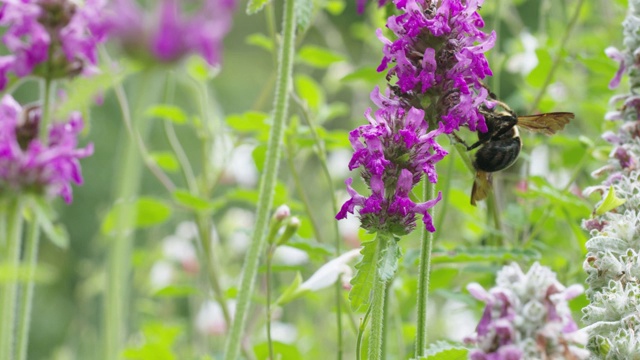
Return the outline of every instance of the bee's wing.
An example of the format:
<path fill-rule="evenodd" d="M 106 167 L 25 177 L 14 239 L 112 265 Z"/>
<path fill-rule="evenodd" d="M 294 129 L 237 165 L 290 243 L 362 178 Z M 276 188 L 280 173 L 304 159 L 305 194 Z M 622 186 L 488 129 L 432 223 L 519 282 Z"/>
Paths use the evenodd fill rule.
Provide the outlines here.
<path fill-rule="evenodd" d="M 550 113 L 547 113 L 535 115 L 519 116 L 517 125 L 525 129 L 530 131 L 543 133 L 547 135 L 555 134 L 557 131 L 562 130 L 569 121 L 575 117 L 573 113 L 565 112 L 554 112 Z"/>
<path fill-rule="evenodd" d="M 492 188 L 491 180 L 491 174 L 486 172 L 481 171 L 477 171 L 472 188 L 471 198 L 470 201 L 471 205 L 476 206 L 476 202 L 483 200 L 487 198 Z"/>

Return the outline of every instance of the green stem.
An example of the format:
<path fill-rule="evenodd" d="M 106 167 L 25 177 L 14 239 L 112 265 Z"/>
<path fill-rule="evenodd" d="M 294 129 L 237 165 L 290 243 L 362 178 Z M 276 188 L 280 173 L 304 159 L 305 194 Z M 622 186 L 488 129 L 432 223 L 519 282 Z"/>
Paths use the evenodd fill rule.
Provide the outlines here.
<path fill-rule="evenodd" d="M 532 113 L 537 107 L 545 93 L 547 88 L 551 83 L 556 71 L 560 64 L 560 60 L 562 59 L 562 55 L 571 33 L 576 24 L 579 17 L 584 0 L 579 0 L 574 13 L 568 24 L 566 28 L 558 50 L 551 67 L 544 82 L 530 108 L 529 113 Z"/>
<path fill-rule="evenodd" d="M 26 282 L 22 289 L 20 311 L 20 317 L 18 323 L 18 337 L 17 360 L 27 360 L 27 355 L 31 313 L 32 307 L 32 303 L 34 291 L 34 279 L 37 262 L 40 231 L 38 216 L 37 212 L 34 212 L 34 218 L 29 227 L 26 240 L 25 253 L 25 261 L 27 272 Z"/>
<path fill-rule="evenodd" d="M 424 352 L 427 346 L 427 310 L 429 290 L 431 256 L 434 234 L 423 227 L 422 233 L 418 283 L 417 302 L 417 320 L 415 357 L 418 358 L 425 355 Z M 435 185 L 430 182 L 425 178 L 424 180 L 424 188 L 425 200 L 435 199 Z M 434 208 L 429 211 L 433 218 Z"/>
<path fill-rule="evenodd" d="M 138 79 L 140 97 L 137 101 L 137 106 L 131 126 L 128 132 L 123 132 L 120 139 L 122 145 L 117 170 L 114 207 L 117 207 L 114 233 L 109 243 L 108 256 L 108 268 L 106 296 L 105 302 L 104 335 L 103 351 L 105 360 L 117 359 L 123 347 L 127 334 L 127 305 L 129 301 L 129 284 L 131 269 L 131 255 L 136 216 L 135 199 L 139 191 L 141 179 L 142 160 L 138 141 L 144 142 L 148 133 L 149 123 L 141 117 L 142 111 L 145 101 L 145 94 L 148 94 L 148 76 Z M 121 102 L 121 108 L 124 120 L 133 119 Z"/>
<path fill-rule="evenodd" d="M 371 315 L 371 329 L 369 341 L 368 356 L 368 360 L 380 360 L 383 358 L 384 330 L 384 321 L 385 297 L 388 281 L 381 278 L 380 269 L 378 266 L 380 258 L 387 249 L 390 237 L 378 233 L 376 240 L 376 245 L 375 262 L 371 265 L 376 267 L 372 286 Z"/>
<path fill-rule="evenodd" d="M 17 308 L 18 277 L 19 273 L 21 242 L 22 244 L 22 217 L 23 201 L 19 196 L 10 200 L 7 209 L 8 213 L 7 234 L 8 243 L 3 258 L 3 264 L 11 273 L 11 277 L 3 287 L 3 292 L 0 297 L 1 304 L 0 309 L 2 317 L 0 323 L 0 359 L 14 359 L 15 331 Z"/>
<path fill-rule="evenodd" d="M 266 262 L 266 331 L 268 347 L 269 355 L 269 359 L 275 359 L 273 350 L 273 346 L 271 334 L 271 319 L 272 315 L 271 302 L 271 288 L 272 264 L 273 252 L 274 248 L 271 246 L 269 246 Z"/>
<path fill-rule="evenodd" d="M 308 109 L 300 99 L 293 97 L 301 107 L 304 114 L 303 118 L 306 122 L 311 132 L 316 147 L 316 151 L 320 162 L 323 174 L 327 181 L 329 194 L 332 194 L 331 199 L 333 215 L 338 213 L 338 205 L 335 195 L 335 190 L 333 184 L 333 180 L 327 165 L 325 148 L 324 143 L 311 119 L 309 115 Z M 342 336 L 342 294 L 343 290 L 340 281 L 336 281 L 335 285 L 335 290 L 337 337 L 337 359 L 341 360 L 343 355 L 344 348 Z M 339 233 L 338 225 L 337 221 L 332 221 L 333 226 L 334 246 L 335 247 L 334 254 L 336 258 L 340 256 L 341 252 L 341 237 Z M 290 155 L 293 149 L 289 149 Z M 310 214 L 313 212 L 307 212 Z"/>
<path fill-rule="evenodd" d="M 253 293 L 255 280 L 268 226 L 269 213 L 273 200 L 280 157 L 280 146 L 282 142 L 287 114 L 293 64 L 295 29 L 295 23 L 294 0 L 285 0 L 284 11 L 283 42 L 279 56 L 278 71 L 275 93 L 275 106 L 272 126 L 268 143 L 263 176 L 261 180 L 257 212 L 257 219 L 250 247 L 246 255 L 240 283 L 234 320 L 225 345 L 224 360 L 237 360 L 248 312 L 249 303 Z"/>
<path fill-rule="evenodd" d="M 370 307 L 369 307 L 366 312 L 364 317 L 361 321 L 360 325 L 358 329 L 357 337 L 356 342 L 356 360 L 361 360 L 362 350 L 362 346 L 364 335 L 367 325 L 369 321 L 372 308 Z"/>
<path fill-rule="evenodd" d="M 50 110 L 52 101 L 52 97 L 54 93 L 53 89 L 54 85 L 53 80 L 46 78 L 43 85 L 41 85 L 41 96 L 43 101 L 42 114 L 39 126 L 39 135 L 40 141 L 44 144 L 48 144 L 49 126 L 51 122 Z"/>

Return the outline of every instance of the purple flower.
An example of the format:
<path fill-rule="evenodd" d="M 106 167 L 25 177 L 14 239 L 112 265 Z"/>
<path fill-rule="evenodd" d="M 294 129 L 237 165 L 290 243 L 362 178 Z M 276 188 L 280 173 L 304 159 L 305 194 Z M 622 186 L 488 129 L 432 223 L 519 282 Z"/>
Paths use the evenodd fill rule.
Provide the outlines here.
<path fill-rule="evenodd" d="M 115 0 L 109 11 L 107 27 L 112 37 L 117 39 L 121 43 L 124 50 L 134 57 L 164 63 L 169 63 L 177 61 L 192 53 L 199 53 L 209 64 L 214 65 L 220 62 L 221 47 L 223 38 L 231 27 L 233 13 L 235 6 L 235 0 L 201 0 L 199 10 L 187 15 L 181 8 L 180 2 L 176 0 L 161 0 L 156 9 L 156 14 L 147 13 L 137 5 L 134 0 Z"/>
<path fill-rule="evenodd" d="M 412 107 L 407 110 L 398 98 L 382 96 L 377 86 L 371 94 L 371 99 L 379 108 L 372 116 L 370 108 L 365 114 L 370 124 L 360 126 L 349 134 L 354 153 L 349 165 L 350 169 L 362 168 L 362 175 L 371 190 L 371 195 L 367 197 L 360 195 L 351 187 L 352 179 L 346 179 L 347 190 L 351 198 L 345 204 L 335 218 L 342 219 L 349 213 L 355 213 L 355 206 L 361 207 L 359 212 L 363 228 L 372 231 L 390 231 L 394 233 L 405 234 L 413 230 L 415 226 L 415 214 L 422 214 L 426 228 L 430 231 L 435 231 L 431 218 L 427 210 L 433 207 L 441 198 L 441 194 L 435 199 L 416 204 L 409 197 L 411 190 L 425 174 L 433 184 L 438 180 L 434 165 L 448 153 L 435 141 L 435 137 L 444 131 L 442 123 L 438 129 L 428 131 L 428 124 L 425 119 L 424 111 Z"/>
<path fill-rule="evenodd" d="M 474 335 L 464 340 L 468 343 L 475 344 L 479 347 L 471 352 L 470 358 L 476 360 L 509 360 L 554 358 L 571 359 L 583 359 L 590 354 L 586 351 L 569 344 L 585 344 L 577 332 L 578 328 L 572 317 L 567 301 L 582 293 L 582 286 L 576 285 L 566 288 L 556 280 L 555 274 L 547 268 L 535 263 L 525 275 L 517 264 L 513 263 L 504 267 L 498 274 L 496 281 L 497 286 L 488 291 L 475 283 L 469 284 L 467 288 L 473 297 L 486 303 L 485 310 Z"/>
<path fill-rule="evenodd" d="M 47 146 L 38 139 L 38 134 L 41 117 L 41 109 L 37 107 L 29 107 L 24 109 L 9 95 L 5 95 L 0 102 L 0 192 L 34 192 L 38 194 L 59 195 L 69 204 L 72 200 L 72 190 L 70 185 L 72 181 L 79 185 L 83 183 L 79 159 L 89 156 L 93 153 L 93 147 L 90 143 L 86 148 L 77 148 L 77 135 L 82 131 L 83 123 L 80 113 L 73 113 L 67 123 L 56 123 L 50 128 Z"/>
<path fill-rule="evenodd" d="M 488 50 L 493 47 L 496 38 L 495 31 L 488 35 L 479 30 L 485 23 L 476 11 L 483 0 L 442 0 L 436 9 L 438 1 L 430 0 L 395 0 L 396 7 L 405 12 L 399 15 L 388 17 L 387 26 L 397 37 L 393 42 L 382 35 L 382 31 L 378 30 L 377 35 L 384 45 L 384 56 L 377 71 L 382 71 L 389 68 L 387 79 L 395 77 L 397 81 L 390 87 L 409 104 L 423 104 L 422 98 L 429 98 L 428 103 L 437 113 L 444 126 L 445 133 L 450 133 L 465 125 L 471 130 L 487 131 L 485 120 L 478 110 L 479 106 L 487 101 L 488 92 L 482 84 L 481 80 L 492 74 L 484 54 Z"/>
<path fill-rule="evenodd" d="M 11 54 L 0 57 L 0 89 L 4 89 L 7 83 L 7 74 L 12 73 L 19 77 L 24 77 L 32 74 L 41 77 L 53 79 L 93 73 L 97 62 L 97 45 L 105 40 L 104 23 L 101 15 L 105 0 L 87 0 L 83 6 L 79 7 L 72 0 L 0 0 L 0 25 L 7 28 L 2 38 L 4 44 Z"/>

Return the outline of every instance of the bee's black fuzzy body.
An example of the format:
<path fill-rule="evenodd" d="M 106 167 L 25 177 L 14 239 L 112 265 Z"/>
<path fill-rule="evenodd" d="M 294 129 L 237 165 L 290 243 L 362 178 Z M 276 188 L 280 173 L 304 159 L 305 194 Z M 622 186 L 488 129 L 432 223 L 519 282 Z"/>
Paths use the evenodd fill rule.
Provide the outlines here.
<path fill-rule="evenodd" d="M 478 170 L 490 173 L 506 169 L 516 161 L 522 148 L 522 144 L 517 125 L 517 118 L 514 114 L 505 112 L 486 117 L 488 131 L 484 133 L 478 132 L 479 141 L 469 149 L 479 146 L 479 148 L 475 155 L 474 167 Z"/>

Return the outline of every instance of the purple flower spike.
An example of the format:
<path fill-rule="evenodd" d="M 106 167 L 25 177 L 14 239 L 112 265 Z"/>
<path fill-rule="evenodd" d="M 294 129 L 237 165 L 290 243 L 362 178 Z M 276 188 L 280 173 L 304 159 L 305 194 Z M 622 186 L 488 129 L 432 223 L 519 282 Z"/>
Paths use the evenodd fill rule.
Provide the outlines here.
<path fill-rule="evenodd" d="M 484 88 L 481 81 L 492 73 L 484 54 L 495 45 L 496 37 L 495 31 L 488 35 L 478 29 L 485 25 L 477 11 L 482 1 L 443 0 L 439 2 L 431 0 L 394 0 L 396 7 L 405 13 L 388 18 L 387 27 L 397 36 L 394 41 L 385 38 L 380 30 L 376 33 L 384 45 L 384 56 L 377 71 L 382 71 L 389 68 L 387 78 L 396 77 L 396 82 L 392 87 L 397 94 L 408 101 L 415 98 L 428 97 L 432 103 L 438 104 L 438 111 L 446 133 L 457 130 L 462 126 L 468 126 L 470 130 L 487 131 L 484 117 L 478 112 L 478 106 L 486 102 L 488 93 Z M 425 48 L 425 44 L 433 44 L 432 47 Z"/>
<path fill-rule="evenodd" d="M 0 102 L 0 192 L 29 192 L 48 195 L 61 195 L 67 204 L 72 202 L 72 189 L 70 183 L 73 182 L 79 185 L 83 183 L 79 159 L 90 156 L 93 152 L 92 143 L 84 148 L 77 148 L 77 137 L 84 125 L 80 113 L 73 113 L 67 123 L 56 123 L 50 128 L 48 141 L 48 145 L 43 145 L 38 138 L 38 132 L 41 116 L 41 109 L 37 107 L 23 108 L 9 95 L 5 95 Z"/>
<path fill-rule="evenodd" d="M 105 0 L 87 0 L 83 7 L 78 7 L 74 1 L 68 0 L 0 0 L 0 26 L 8 28 L 1 39 L 11 54 L 0 57 L 0 89 L 4 89 L 7 83 L 7 75 L 11 72 L 20 77 L 31 75 L 52 79 L 75 76 L 80 74 L 87 75 L 94 73 L 97 60 L 97 45 L 105 40 L 104 19 L 101 15 Z"/>
<path fill-rule="evenodd" d="M 472 296 L 486 304 L 485 310 L 474 335 L 464 340 L 468 343 L 475 344 L 479 347 L 470 353 L 470 359 L 487 360 L 557 359 L 587 359 L 589 352 L 572 345 L 584 345 L 576 332 L 578 328 L 571 316 L 567 301 L 581 294 L 583 290 L 582 285 L 574 285 L 566 288 L 556 280 L 556 275 L 547 268 L 535 263 L 525 275 L 517 264 L 513 263 L 504 267 L 498 274 L 496 281 L 497 286 L 488 291 L 476 283 L 469 284 L 467 288 Z"/>
<path fill-rule="evenodd" d="M 435 231 L 428 211 L 441 199 L 441 194 L 435 199 L 419 204 L 414 203 L 408 195 L 425 173 L 431 183 L 438 181 L 434 165 L 448 153 L 435 141 L 436 136 L 444 132 L 444 127 L 441 123 L 437 129 L 428 132 L 429 126 L 425 119 L 425 111 L 411 107 L 406 108 L 400 100 L 392 95 L 381 95 L 377 86 L 371 94 L 371 99 L 380 108 L 374 113 L 369 109 L 365 113 L 369 123 L 358 127 L 349 134 L 354 153 L 349 165 L 349 169 L 361 168 L 363 177 L 371 190 L 371 195 L 367 197 L 360 195 L 351 187 L 352 179 L 347 180 L 347 191 L 351 197 L 343 206 L 335 218 L 342 219 L 349 213 L 354 213 L 356 207 L 361 207 L 359 212 L 363 228 L 372 231 L 388 231 L 399 234 L 409 233 L 415 226 L 415 214 L 422 214 L 426 228 L 430 231 Z"/>
<path fill-rule="evenodd" d="M 163 0 L 157 5 L 156 14 L 146 13 L 138 7 L 134 0 L 115 0 L 108 17 L 108 29 L 112 37 L 118 40 L 126 52 L 133 57 L 165 63 L 170 63 L 178 61 L 187 55 L 193 53 L 199 54 L 211 65 L 217 65 L 220 61 L 222 40 L 231 27 L 233 13 L 235 6 L 235 0 L 199 0 L 200 6 L 197 12 L 188 14 L 181 10 L 181 1 L 175 0 Z"/>

